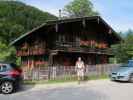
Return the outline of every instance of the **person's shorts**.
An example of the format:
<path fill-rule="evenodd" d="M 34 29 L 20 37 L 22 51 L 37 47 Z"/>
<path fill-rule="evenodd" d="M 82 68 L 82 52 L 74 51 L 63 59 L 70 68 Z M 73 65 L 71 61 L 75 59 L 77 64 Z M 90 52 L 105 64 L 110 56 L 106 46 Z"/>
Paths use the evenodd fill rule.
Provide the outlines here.
<path fill-rule="evenodd" d="M 82 69 L 78 69 L 77 72 L 77 76 L 84 76 L 84 70 Z"/>

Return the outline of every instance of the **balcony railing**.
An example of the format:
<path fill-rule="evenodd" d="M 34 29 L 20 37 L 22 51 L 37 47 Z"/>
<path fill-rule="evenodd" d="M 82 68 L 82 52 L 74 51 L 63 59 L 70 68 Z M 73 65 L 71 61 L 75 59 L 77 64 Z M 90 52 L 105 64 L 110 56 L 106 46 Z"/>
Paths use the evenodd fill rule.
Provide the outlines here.
<path fill-rule="evenodd" d="M 37 48 L 39 49 L 35 49 L 21 50 L 17 50 L 17 56 L 23 56 L 36 55 L 40 55 L 45 54 L 45 49 L 41 48 Z"/>
<path fill-rule="evenodd" d="M 78 43 L 74 42 L 57 42 L 54 44 L 56 44 L 54 48 L 53 46 L 53 50 L 56 50 L 70 52 L 78 52 L 91 53 L 104 54 L 113 55 L 112 50 L 109 48 L 103 48 L 105 49 L 92 47 L 91 46 L 89 47 L 81 47 Z"/>
<path fill-rule="evenodd" d="M 77 42 L 62 42 L 56 41 L 55 43 L 55 47 L 58 47 L 56 48 L 61 47 L 79 47 L 79 43 Z"/>

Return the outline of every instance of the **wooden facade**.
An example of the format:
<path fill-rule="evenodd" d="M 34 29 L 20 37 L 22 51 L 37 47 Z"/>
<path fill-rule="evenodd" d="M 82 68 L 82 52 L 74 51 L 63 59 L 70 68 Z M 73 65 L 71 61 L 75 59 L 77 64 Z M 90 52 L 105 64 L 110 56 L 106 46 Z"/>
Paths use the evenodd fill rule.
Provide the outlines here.
<path fill-rule="evenodd" d="M 53 21 L 49 21 L 42 25 L 23 35 L 11 43 L 16 47 L 16 51 L 17 56 L 21 57 L 22 65 L 26 67 L 27 68 L 31 68 L 39 66 L 50 66 L 54 65 L 56 66 L 61 65 L 68 66 L 72 66 L 76 63 L 75 62 L 79 56 L 84 60 L 86 64 L 104 64 L 108 63 L 109 57 L 112 56 L 110 48 L 111 45 L 117 43 L 121 41 L 121 39 L 116 33 L 102 18 L 98 16 L 93 16 L 95 17 L 90 17 L 78 18 L 61 20 Z"/>

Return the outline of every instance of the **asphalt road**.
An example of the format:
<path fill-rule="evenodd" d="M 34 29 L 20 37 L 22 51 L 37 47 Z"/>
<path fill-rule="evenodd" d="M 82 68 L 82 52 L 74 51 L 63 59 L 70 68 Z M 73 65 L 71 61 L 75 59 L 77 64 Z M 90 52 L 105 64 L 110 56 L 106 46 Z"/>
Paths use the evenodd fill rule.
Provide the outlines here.
<path fill-rule="evenodd" d="M 78 84 L 74 82 L 74 83 L 62 83 L 47 85 L 39 85 L 29 86 L 25 86 L 23 90 L 20 91 L 13 94 L 7 95 L 0 94 L 0 100 L 133 100 L 133 83 L 128 83 L 112 82 L 108 80 L 98 80 L 94 81 L 84 82 L 79 85 Z"/>

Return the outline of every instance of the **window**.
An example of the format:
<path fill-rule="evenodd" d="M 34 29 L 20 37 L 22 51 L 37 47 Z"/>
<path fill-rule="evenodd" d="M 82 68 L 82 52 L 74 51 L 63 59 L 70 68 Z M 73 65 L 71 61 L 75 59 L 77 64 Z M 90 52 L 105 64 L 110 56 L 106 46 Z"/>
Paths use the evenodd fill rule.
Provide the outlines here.
<path fill-rule="evenodd" d="M 8 66 L 11 66 L 13 68 L 18 68 L 18 66 L 16 64 L 12 63 Z"/>
<path fill-rule="evenodd" d="M 5 71 L 8 69 L 6 65 L 0 65 L 0 72 Z"/>

